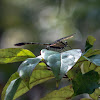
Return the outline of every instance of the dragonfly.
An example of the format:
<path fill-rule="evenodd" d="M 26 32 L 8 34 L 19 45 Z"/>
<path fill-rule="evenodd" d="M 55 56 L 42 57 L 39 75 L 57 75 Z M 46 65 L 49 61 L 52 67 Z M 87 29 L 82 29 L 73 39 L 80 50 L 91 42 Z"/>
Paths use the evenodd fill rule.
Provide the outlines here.
<path fill-rule="evenodd" d="M 51 43 L 44 43 L 30 42 L 24 42 L 13 44 L 16 46 L 21 46 L 30 44 L 35 45 L 45 45 L 46 47 L 46 49 L 54 48 L 55 49 L 64 49 L 66 47 L 70 47 L 72 49 L 68 44 L 69 43 L 65 40 L 71 39 L 69 38 L 75 37 L 73 36 L 77 33 L 73 33 L 75 34 L 72 34 L 68 36 L 61 38 Z"/>

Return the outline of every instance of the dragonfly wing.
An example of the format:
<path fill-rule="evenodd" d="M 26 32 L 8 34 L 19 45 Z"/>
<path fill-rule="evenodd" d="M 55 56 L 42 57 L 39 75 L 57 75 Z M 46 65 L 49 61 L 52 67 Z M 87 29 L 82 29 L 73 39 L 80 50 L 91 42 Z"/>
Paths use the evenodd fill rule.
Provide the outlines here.
<path fill-rule="evenodd" d="M 58 41 L 56 42 L 62 41 L 69 40 L 67 39 L 73 38 L 76 33 L 73 34 L 62 38 L 61 38 L 55 41 Z"/>

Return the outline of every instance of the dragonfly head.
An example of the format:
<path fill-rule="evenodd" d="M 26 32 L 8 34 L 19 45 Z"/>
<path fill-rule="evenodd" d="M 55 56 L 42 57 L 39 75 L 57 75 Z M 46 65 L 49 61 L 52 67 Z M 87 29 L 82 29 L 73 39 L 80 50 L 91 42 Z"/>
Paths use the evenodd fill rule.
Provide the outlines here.
<path fill-rule="evenodd" d="M 47 44 L 46 49 L 49 50 L 50 46 L 48 45 Z"/>

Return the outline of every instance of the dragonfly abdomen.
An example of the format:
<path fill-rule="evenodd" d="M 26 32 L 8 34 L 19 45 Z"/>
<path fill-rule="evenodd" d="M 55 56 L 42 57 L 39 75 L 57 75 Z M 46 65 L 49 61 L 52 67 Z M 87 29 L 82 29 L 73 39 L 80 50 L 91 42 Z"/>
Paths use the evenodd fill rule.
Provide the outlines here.
<path fill-rule="evenodd" d="M 20 42 L 22 43 L 13 44 L 16 46 L 20 46 L 30 44 L 43 45 L 51 45 L 47 43 L 42 44 L 44 43 L 40 43 L 30 42 Z"/>

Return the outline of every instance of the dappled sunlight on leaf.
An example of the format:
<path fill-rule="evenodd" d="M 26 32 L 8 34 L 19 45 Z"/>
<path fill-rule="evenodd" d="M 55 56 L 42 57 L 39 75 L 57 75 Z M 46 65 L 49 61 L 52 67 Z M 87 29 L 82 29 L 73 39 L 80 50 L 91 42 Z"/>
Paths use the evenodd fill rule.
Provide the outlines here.
<path fill-rule="evenodd" d="M 5 86 L 3 90 L 1 98 L 3 99 L 1 100 L 12 100 L 17 98 L 22 95 L 28 91 L 33 87 L 48 80 L 55 78 L 56 80 L 56 86 L 58 89 L 59 85 L 59 84 L 62 78 L 69 78 L 71 82 L 70 81 L 70 85 L 54 91 L 48 94 L 43 98 L 40 100 L 67 100 L 71 99 L 75 96 L 86 93 L 90 94 L 90 97 L 95 100 L 98 100 L 98 98 L 100 95 L 100 50 L 93 50 L 91 49 L 93 46 L 95 40 L 97 39 L 93 38 L 95 37 L 89 36 L 86 42 L 86 48 L 84 53 L 81 52 L 81 49 L 74 49 L 63 52 L 58 52 L 45 49 L 42 49 L 41 51 L 41 55 L 37 57 L 35 57 L 33 53 L 26 49 L 14 48 L 5 49 L 1 49 L 0 56 L 1 58 L 0 63 L 9 63 L 21 61 L 25 60 L 19 67 L 17 72 L 12 75 Z M 91 99 L 85 98 L 80 99 L 83 100 L 89 100 Z"/>
<path fill-rule="evenodd" d="M 0 63 L 3 64 L 10 63 L 14 62 L 23 61 L 28 58 L 34 58 L 35 56 L 32 52 L 26 49 L 16 48 L 8 48 L 6 49 L 0 49 Z"/>
<path fill-rule="evenodd" d="M 82 53 L 80 49 L 74 49 L 66 51 L 61 53 L 49 50 L 43 49 L 41 51 L 41 55 L 46 62 L 49 67 L 50 65 L 50 67 L 53 72 L 55 76 L 56 80 L 60 80 L 74 65 L 81 56 Z"/>
<path fill-rule="evenodd" d="M 42 59 L 41 56 L 39 56 L 35 58 L 29 58 L 27 59 L 19 66 L 18 71 L 19 75 L 23 80 L 28 88 L 29 88 L 29 83 L 30 77 L 33 71 L 33 70 L 36 66 L 41 60 Z"/>
<path fill-rule="evenodd" d="M 31 77 L 30 75 L 30 80 L 29 84 L 30 90 L 33 86 L 37 86 L 36 85 L 44 82 L 50 79 L 54 78 L 52 71 L 48 70 L 47 70 L 46 66 L 43 66 L 37 65 L 35 69 L 33 71 Z M 14 92 L 16 91 L 14 90 L 11 91 L 12 95 L 11 93 L 12 97 L 10 97 L 15 99 L 22 95 L 28 91 L 29 91 L 29 88 L 26 86 L 24 81 L 22 80 L 18 87 L 17 91 L 16 92 L 14 96 L 13 93 Z M 18 72 L 17 72 L 13 74 L 8 81 L 3 90 L 2 95 L 2 100 L 4 100 L 4 99 L 6 92 L 6 91 L 8 87 L 11 83 L 11 82 L 19 77 Z"/>

